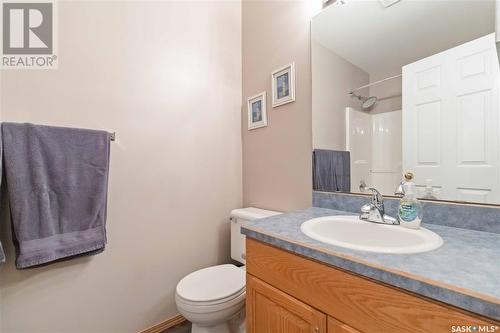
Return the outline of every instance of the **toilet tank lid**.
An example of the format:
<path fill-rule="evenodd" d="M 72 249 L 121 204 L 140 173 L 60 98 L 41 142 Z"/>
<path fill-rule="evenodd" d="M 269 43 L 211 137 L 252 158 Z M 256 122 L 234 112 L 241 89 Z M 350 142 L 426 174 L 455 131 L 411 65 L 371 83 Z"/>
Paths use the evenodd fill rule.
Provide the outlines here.
<path fill-rule="evenodd" d="M 247 208 L 235 209 L 231 211 L 231 217 L 233 218 L 237 218 L 247 220 L 253 220 L 272 216 L 281 214 L 281 212 L 266 210 L 253 207 L 249 207 Z"/>

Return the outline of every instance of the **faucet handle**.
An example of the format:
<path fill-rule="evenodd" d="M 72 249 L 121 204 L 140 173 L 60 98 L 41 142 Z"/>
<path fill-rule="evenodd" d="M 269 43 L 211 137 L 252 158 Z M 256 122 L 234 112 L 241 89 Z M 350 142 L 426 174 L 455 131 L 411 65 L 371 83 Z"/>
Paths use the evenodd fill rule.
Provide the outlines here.
<path fill-rule="evenodd" d="M 381 193 L 376 189 L 372 187 L 366 189 L 372 192 L 372 204 L 378 207 L 383 204 L 383 197 Z"/>

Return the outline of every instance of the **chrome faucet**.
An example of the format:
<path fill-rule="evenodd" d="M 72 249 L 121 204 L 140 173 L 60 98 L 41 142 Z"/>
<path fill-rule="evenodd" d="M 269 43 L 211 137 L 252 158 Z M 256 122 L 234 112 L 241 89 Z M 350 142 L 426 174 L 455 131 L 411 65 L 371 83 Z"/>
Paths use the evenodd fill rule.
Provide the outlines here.
<path fill-rule="evenodd" d="M 372 192 L 371 204 L 362 205 L 361 210 L 360 219 L 371 222 L 392 225 L 399 225 L 399 221 L 395 218 L 385 214 L 385 210 L 383 197 L 379 191 L 372 187 L 366 189 Z"/>

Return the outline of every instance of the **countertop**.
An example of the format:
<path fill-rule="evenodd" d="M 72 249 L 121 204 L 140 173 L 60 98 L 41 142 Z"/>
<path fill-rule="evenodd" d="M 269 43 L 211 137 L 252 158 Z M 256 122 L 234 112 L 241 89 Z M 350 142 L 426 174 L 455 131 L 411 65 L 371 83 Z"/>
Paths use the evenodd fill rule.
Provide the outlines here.
<path fill-rule="evenodd" d="M 301 232 L 300 225 L 307 220 L 318 217 L 336 215 L 357 215 L 349 212 L 314 207 L 304 210 L 270 217 L 248 222 L 242 228 L 242 234 L 282 249 L 386 283 L 484 316 L 500 320 L 500 234 L 451 227 L 426 223 L 424 227 L 440 235 L 445 243 L 440 248 L 429 252 L 414 254 L 383 254 L 342 248 L 314 240 Z"/>

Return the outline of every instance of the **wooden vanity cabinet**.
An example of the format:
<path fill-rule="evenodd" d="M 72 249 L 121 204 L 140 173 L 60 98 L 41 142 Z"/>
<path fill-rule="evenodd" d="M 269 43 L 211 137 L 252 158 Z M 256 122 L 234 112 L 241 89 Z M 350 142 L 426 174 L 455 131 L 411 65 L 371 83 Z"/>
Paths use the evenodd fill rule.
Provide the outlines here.
<path fill-rule="evenodd" d="M 252 239 L 247 239 L 247 333 L 400 333 L 404 332 L 435 333 L 451 333 L 453 326 L 500 326 L 499 322 L 375 281 L 274 247 Z"/>

